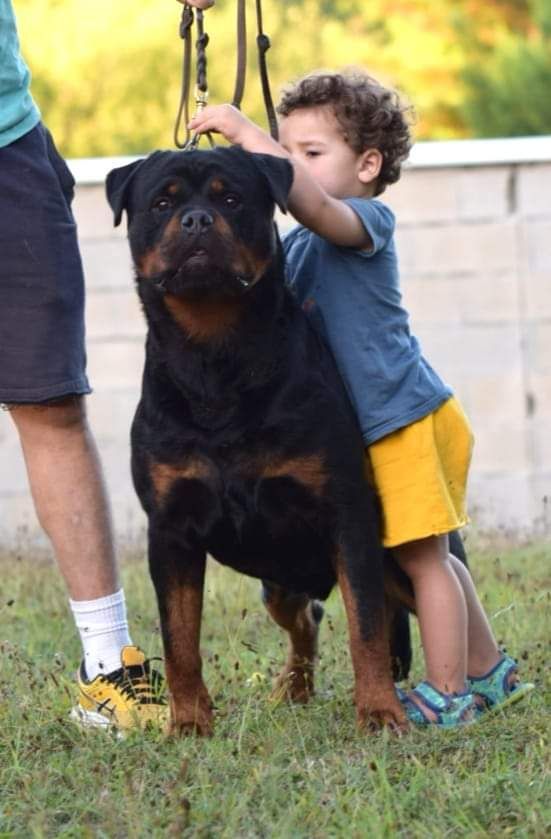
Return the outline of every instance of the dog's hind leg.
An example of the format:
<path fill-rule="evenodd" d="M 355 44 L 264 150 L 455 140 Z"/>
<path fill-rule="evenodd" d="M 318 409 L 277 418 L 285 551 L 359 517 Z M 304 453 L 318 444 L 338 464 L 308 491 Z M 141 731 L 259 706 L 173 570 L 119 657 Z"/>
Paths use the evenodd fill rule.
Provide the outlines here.
<path fill-rule="evenodd" d="M 212 703 L 202 677 L 202 665 L 199 646 L 206 556 L 203 552 L 182 549 L 182 545 L 164 532 L 149 529 L 149 558 L 150 572 L 157 595 L 164 648 L 166 672 L 170 697 L 170 733 L 211 735 L 212 731 Z"/>
<path fill-rule="evenodd" d="M 318 628 L 323 615 L 323 608 L 319 602 L 311 599 L 306 595 L 292 593 L 279 586 L 263 581 L 262 597 L 267 609 L 274 621 L 289 633 L 289 644 L 287 661 L 275 682 L 273 694 L 274 698 L 286 698 L 295 702 L 306 703 L 314 692 L 314 670 L 317 651 Z"/>
<path fill-rule="evenodd" d="M 449 551 L 457 558 L 468 568 L 468 562 L 463 540 L 459 531 L 453 531 L 448 534 L 449 542 Z"/>

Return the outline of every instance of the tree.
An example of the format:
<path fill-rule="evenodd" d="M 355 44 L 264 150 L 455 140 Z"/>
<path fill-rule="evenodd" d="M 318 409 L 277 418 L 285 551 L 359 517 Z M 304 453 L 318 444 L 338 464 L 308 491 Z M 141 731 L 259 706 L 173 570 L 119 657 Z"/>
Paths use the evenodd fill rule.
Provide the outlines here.
<path fill-rule="evenodd" d="M 521 4 L 524 14 L 520 16 L 521 9 L 517 8 L 517 15 L 490 38 L 480 29 L 475 33 L 473 25 L 463 20 L 459 27 L 470 44 L 470 60 L 461 73 L 465 88 L 465 95 L 459 111 L 474 135 L 482 137 L 551 134 L 551 6 L 547 0 L 532 0 Z"/>

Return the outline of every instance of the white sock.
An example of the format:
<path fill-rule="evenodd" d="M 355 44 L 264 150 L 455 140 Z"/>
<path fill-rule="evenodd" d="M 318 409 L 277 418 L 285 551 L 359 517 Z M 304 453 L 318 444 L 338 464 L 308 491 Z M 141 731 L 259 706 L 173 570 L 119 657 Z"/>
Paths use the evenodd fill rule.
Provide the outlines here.
<path fill-rule="evenodd" d="M 107 596 L 88 601 L 69 601 L 80 636 L 84 653 L 84 664 L 88 680 L 92 680 L 99 674 L 107 674 L 119 669 L 121 665 L 121 651 L 124 646 L 132 644 L 128 629 L 124 592 L 122 588 L 118 591 Z"/>

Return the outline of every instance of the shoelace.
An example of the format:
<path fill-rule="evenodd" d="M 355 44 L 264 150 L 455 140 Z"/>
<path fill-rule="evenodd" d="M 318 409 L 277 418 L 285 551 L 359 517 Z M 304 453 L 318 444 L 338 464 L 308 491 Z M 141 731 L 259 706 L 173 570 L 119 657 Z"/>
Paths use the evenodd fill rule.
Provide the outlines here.
<path fill-rule="evenodd" d="M 135 665 L 120 669 L 102 677 L 106 681 L 116 686 L 121 693 L 136 701 L 139 705 L 150 704 L 166 705 L 167 701 L 164 692 L 164 679 L 160 672 L 150 668 L 150 661 L 161 659 L 147 659 L 143 665 Z"/>

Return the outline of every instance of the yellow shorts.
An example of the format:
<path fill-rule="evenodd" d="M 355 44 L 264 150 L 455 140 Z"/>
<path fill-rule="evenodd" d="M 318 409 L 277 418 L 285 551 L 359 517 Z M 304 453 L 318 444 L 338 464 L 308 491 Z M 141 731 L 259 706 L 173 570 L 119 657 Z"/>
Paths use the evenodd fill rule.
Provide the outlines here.
<path fill-rule="evenodd" d="M 383 544 L 390 547 L 432 535 L 445 534 L 468 523 L 465 505 L 466 484 L 473 444 L 473 436 L 468 420 L 458 401 L 452 397 L 431 414 L 384 437 L 367 448 L 367 455 L 370 460 L 376 488 L 381 500 L 383 512 Z"/>

